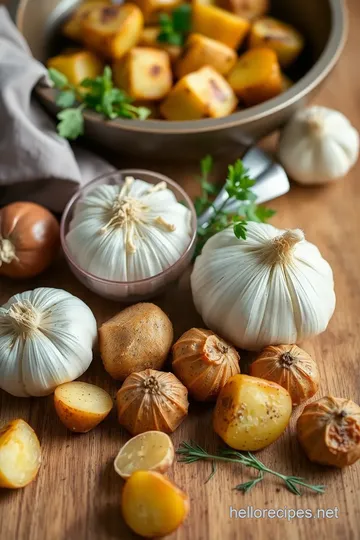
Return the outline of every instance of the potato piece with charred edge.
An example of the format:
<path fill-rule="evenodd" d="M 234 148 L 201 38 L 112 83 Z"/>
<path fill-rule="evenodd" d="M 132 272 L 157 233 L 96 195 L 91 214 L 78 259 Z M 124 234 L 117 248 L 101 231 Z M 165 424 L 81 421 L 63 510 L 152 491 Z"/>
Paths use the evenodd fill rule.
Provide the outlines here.
<path fill-rule="evenodd" d="M 225 44 L 207 37 L 200 34 L 192 34 L 189 38 L 184 49 L 183 53 L 177 62 L 175 69 L 177 77 L 181 78 L 189 73 L 196 71 L 202 67 L 207 65 L 211 66 L 222 75 L 226 75 L 232 68 L 235 65 L 237 57 L 236 52 Z"/>
<path fill-rule="evenodd" d="M 95 78 L 103 72 L 104 64 L 95 54 L 89 51 L 80 51 L 76 52 L 62 54 L 49 59 L 47 62 L 47 67 L 56 69 L 65 75 L 70 83 L 74 85 L 78 85 L 86 78 Z"/>
<path fill-rule="evenodd" d="M 171 61 L 174 62 L 180 57 L 182 51 L 182 47 L 176 45 L 172 45 L 165 43 L 158 42 L 157 38 L 160 32 L 160 26 L 150 26 L 144 28 L 139 41 L 138 46 L 152 47 L 161 49 L 166 51 L 169 55 Z"/>
<path fill-rule="evenodd" d="M 220 0 L 221 7 L 230 11 L 241 17 L 251 20 L 261 16 L 265 15 L 269 9 L 269 0 Z"/>
<path fill-rule="evenodd" d="M 0 428 L 0 488 L 20 488 L 24 487 L 32 481 L 37 475 L 41 462 L 41 449 L 39 441 L 35 432 L 23 419 L 17 419 L 12 421 Z"/>
<path fill-rule="evenodd" d="M 82 20 L 86 18 L 89 12 L 96 7 L 108 6 L 111 5 L 111 0 L 87 0 L 79 5 L 70 15 L 64 24 L 62 30 L 63 35 L 75 41 L 82 41 Z"/>
<path fill-rule="evenodd" d="M 286 67 L 294 62 L 301 52 L 304 46 L 304 40 L 301 34 L 292 26 L 270 17 L 264 17 L 254 22 L 249 35 L 249 48 L 262 47 L 266 47 L 275 51 L 278 57 L 279 62 L 282 67 Z"/>
<path fill-rule="evenodd" d="M 270 49 L 262 48 L 250 50 L 244 53 L 238 60 L 236 64 L 227 77 L 229 83 L 235 93 L 246 106 L 251 106 L 259 104 L 280 94 L 283 90 L 283 82 L 279 64 L 277 58 L 276 53 Z"/>
<path fill-rule="evenodd" d="M 153 24 L 158 22 L 159 14 L 162 13 L 171 12 L 175 8 L 181 4 L 184 0 L 133 0 L 135 4 L 137 4 L 143 13 L 145 22 Z"/>
<path fill-rule="evenodd" d="M 199 70 L 189 74 L 184 77 L 176 84 L 162 104 L 160 108 L 161 113 L 166 119 L 175 121 L 192 120 L 210 117 L 215 118 L 230 115 L 236 107 L 237 103 L 236 96 L 227 82 L 219 73 L 209 66 L 205 66 Z"/>
<path fill-rule="evenodd" d="M 72 432 L 85 433 L 96 427 L 99 423 L 105 419 L 113 407 L 113 402 L 110 396 L 106 391 L 99 387 L 91 384 L 79 381 L 72 381 L 74 382 L 65 383 L 57 387 L 54 394 L 54 399 L 55 409 L 62 423 Z"/>
<path fill-rule="evenodd" d="M 139 7 L 130 3 L 120 5 L 116 5 L 97 7 L 91 10 L 81 22 L 83 36 L 83 40 L 87 47 L 96 51 L 106 57 L 117 59 L 123 57 L 139 41 L 144 24 L 143 15 Z"/>
<path fill-rule="evenodd" d="M 141 101 L 146 100 L 162 100 L 169 92 L 172 85 L 172 75 L 169 56 L 166 52 L 158 49 L 141 47 L 136 47 L 131 50 L 125 58 L 114 64 L 113 70 L 115 83 L 119 88 L 123 88 L 133 99 Z"/>
<path fill-rule="evenodd" d="M 248 20 L 242 18 L 216 6 L 200 4 L 193 5 L 193 32 L 201 34 L 224 43 L 231 48 L 236 49 L 240 46 L 247 34 L 250 28 L 250 24 Z"/>

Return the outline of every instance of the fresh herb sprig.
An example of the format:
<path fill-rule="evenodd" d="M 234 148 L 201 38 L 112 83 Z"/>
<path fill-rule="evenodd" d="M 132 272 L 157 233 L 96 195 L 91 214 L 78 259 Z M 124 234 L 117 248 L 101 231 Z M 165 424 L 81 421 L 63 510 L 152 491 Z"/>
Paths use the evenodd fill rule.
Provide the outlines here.
<path fill-rule="evenodd" d="M 254 486 L 262 481 L 266 473 L 273 475 L 281 479 L 284 483 L 287 489 L 296 495 L 302 495 L 301 487 L 309 489 L 317 493 L 324 493 L 326 488 L 322 485 L 313 485 L 306 482 L 302 478 L 293 476 L 288 476 L 277 472 L 267 467 L 250 452 L 241 452 L 226 448 L 221 449 L 215 454 L 210 454 L 194 441 L 182 442 L 176 453 L 180 456 L 179 461 L 185 463 L 193 463 L 199 461 L 209 461 L 213 463 L 212 472 L 207 482 L 213 477 L 216 471 L 214 464 L 216 462 L 228 462 L 243 465 L 247 467 L 253 468 L 259 472 L 258 476 L 254 479 L 244 483 L 237 485 L 234 489 L 245 493 L 251 490 Z"/>
<path fill-rule="evenodd" d="M 112 120 L 119 117 L 132 119 L 136 118 L 141 120 L 145 119 L 149 116 L 150 112 L 146 107 L 137 107 L 131 104 L 133 101 L 124 90 L 114 87 L 111 68 L 106 66 L 102 75 L 95 78 L 86 78 L 77 86 L 71 84 L 65 75 L 55 69 L 51 68 L 48 71 L 55 88 L 59 91 L 56 98 L 57 105 L 63 109 L 58 113 L 57 117 L 59 121 L 57 128 L 58 132 L 62 137 L 73 140 L 84 133 L 84 124 L 83 109 L 90 109 L 102 114 L 104 117 Z M 76 106 L 78 98 L 81 102 Z"/>
<path fill-rule="evenodd" d="M 195 208 L 198 216 L 205 212 L 209 207 L 213 207 L 214 212 L 208 223 L 204 226 L 198 227 L 198 235 L 199 237 L 196 254 L 199 254 L 207 240 L 215 234 L 227 228 L 232 225 L 236 237 L 246 240 L 247 225 L 247 221 L 265 222 L 276 213 L 274 210 L 256 204 L 256 194 L 250 189 L 254 186 L 255 180 L 251 179 L 246 168 L 240 159 L 228 167 L 228 174 L 225 187 L 230 199 L 231 198 L 240 202 L 236 213 L 229 213 L 224 210 L 229 200 L 225 201 L 219 208 L 215 208 L 212 201 L 213 197 L 219 192 L 219 188 L 208 181 L 213 168 L 213 160 L 210 155 L 202 159 L 200 164 L 201 174 L 197 179 L 201 188 L 201 195 L 195 199 Z"/>
<path fill-rule="evenodd" d="M 173 10 L 171 14 L 163 13 L 159 14 L 159 19 L 160 31 L 157 37 L 157 41 L 160 43 L 166 43 L 171 45 L 182 46 L 184 45 L 187 37 L 191 29 L 192 12 L 191 5 L 187 4 L 182 4 Z"/>

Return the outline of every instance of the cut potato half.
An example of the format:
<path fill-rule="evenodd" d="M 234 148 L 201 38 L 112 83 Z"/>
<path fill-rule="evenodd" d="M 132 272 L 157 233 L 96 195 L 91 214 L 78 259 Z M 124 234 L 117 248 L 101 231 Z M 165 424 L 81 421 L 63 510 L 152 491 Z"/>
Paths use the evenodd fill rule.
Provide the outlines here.
<path fill-rule="evenodd" d="M 22 488 L 31 482 L 37 475 L 41 462 L 41 449 L 39 441 L 35 432 L 23 419 L 18 419 L 10 422 L 0 429 L 0 487 L 5 488 Z"/>
<path fill-rule="evenodd" d="M 171 439 L 167 434 L 157 431 L 149 431 L 138 435 L 129 440 L 120 450 L 114 462 L 114 466 L 115 470 L 122 478 L 126 479 L 130 477 L 133 472 L 140 470 L 150 470 L 164 473 L 172 465 L 174 458 L 174 448 Z"/>
<path fill-rule="evenodd" d="M 88 383 L 77 381 L 61 384 L 55 391 L 54 396 L 55 409 L 62 423 L 70 430 L 74 432 L 85 433 L 97 426 L 100 422 L 104 420 L 111 410 L 113 406 L 113 401 L 109 394 L 100 387 Z"/>

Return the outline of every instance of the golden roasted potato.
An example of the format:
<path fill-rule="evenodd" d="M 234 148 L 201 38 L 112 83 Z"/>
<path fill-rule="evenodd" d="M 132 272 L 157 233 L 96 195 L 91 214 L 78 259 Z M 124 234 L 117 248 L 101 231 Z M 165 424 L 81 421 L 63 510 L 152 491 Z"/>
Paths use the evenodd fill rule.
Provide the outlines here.
<path fill-rule="evenodd" d="M 176 61 L 180 56 L 182 51 L 182 47 L 175 45 L 171 45 L 167 43 L 161 43 L 157 41 L 160 30 L 160 26 L 148 26 L 143 29 L 138 45 L 138 46 L 153 47 L 165 50 L 169 55 L 172 62 Z"/>
<path fill-rule="evenodd" d="M 235 65 L 237 57 L 236 52 L 225 44 L 207 37 L 200 34 L 191 34 L 187 42 L 183 53 L 176 64 L 175 71 L 178 78 L 181 78 L 189 73 L 196 71 L 202 67 L 207 65 L 211 66 L 215 69 L 222 75 L 226 75 L 232 68 Z"/>
<path fill-rule="evenodd" d="M 198 4 L 207 5 L 218 6 L 219 4 L 220 3 L 216 0 L 192 0 L 192 4 L 194 5 Z"/>
<path fill-rule="evenodd" d="M 124 89 L 133 98 L 140 101 L 147 100 L 162 100 L 169 92 L 172 85 L 172 75 L 169 56 L 165 51 L 153 48 L 143 47 L 134 47 L 125 58 L 115 63 L 113 69 L 115 84 L 119 87 Z"/>
<path fill-rule="evenodd" d="M 232 448 L 242 451 L 257 451 L 269 445 L 281 436 L 289 423 L 292 412 L 292 401 L 290 395 L 286 389 L 276 383 L 247 375 L 238 374 L 230 378 L 219 394 L 215 408 L 213 422 L 215 432 Z"/>
<path fill-rule="evenodd" d="M 240 57 L 228 76 L 228 81 L 235 93 L 246 106 L 252 106 L 261 103 L 278 95 L 283 91 L 283 85 L 281 72 L 276 53 L 270 49 L 252 49 L 246 52 Z"/>
<path fill-rule="evenodd" d="M 170 12 L 184 1 L 182 0 L 133 0 L 140 8 L 144 15 L 144 19 L 146 23 L 157 23 L 158 21 L 159 14 L 163 12 Z"/>
<path fill-rule="evenodd" d="M 107 57 L 117 59 L 123 57 L 139 41 L 144 23 L 143 15 L 139 7 L 131 3 L 121 4 L 123 5 L 98 6 L 90 10 L 86 17 L 81 21 L 83 40 L 87 47 L 94 50 Z"/>
<path fill-rule="evenodd" d="M 73 40 L 78 41 L 82 41 L 82 21 L 94 7 L 101 6 L 107 6 L 111 4 L 111 0 L 87 0 L 79 5 L 71 14 L 64 24 L 62 28 L 62 33 L 67 37 Z"/>
<path fill-rule="evenodd" d="M 249 30 L 250 26 L 249 21 L 220 8 L 211 5 L 195 4 L 193 7 L 193 32 L 201 34 L 224 43 L 233 49 L 237 49 L 243 41 Z"/>
<path fill-rule="evenodd" d="M 209 117 L 215 118 L 225 116 L 231 114 L 237 106 L 237 100 L 235 94 L 225 79 L 214 69 L 210 66 L 205 66 L 199 70 L 189 74 L 182 78 L 174 87 L 161 105 L 160 110 L 165 119 L 178 121 L 185 120 L 194 120 Z"/>
<path fill-rule="evenodd" d="M 269 0 L 220 0 L 221 7 L 230 11 L 241 17 L 252 20 L 267 13 L 269 9 Z"/>
<path fill-rule="evenodd" d="M 65 75 L 70 83 L 76 85 L 80 84 L 85 78 L 93 78 L 101 74 L 103 71 L 104 66 L 102 61 L 93 53 L 89 51 L 78 51 L 80 52 L 67 53 L 59 55 L 49 59 L 47 62 L 47 67 L 56 69 Z"/>
<path fill-rule="evenodd" d="M 41 462 L 41 449 L 39 441 L 35 432 L 23 419 L 17 419 L 12 421 L 0 428 L 0 488 L 20 488 L 24 487 L 32 481 L 37 475 Z"/>
<path fill-rule="evenodd" d="M 249 48 L 262 47 L 270 48 L 276 52 L 279 62 L 282 67 L 286 67 L 293 63 L 301 52 L 304 46 L 304 40 L 302 36 L 294 27 L 270 17 L 264 17 L 254 22 L 249 35 Z"/>
<path fill-rule="evenodd" d="M 81 433 L 85 433 L 96 427 L 99 423 L 105 419 L 113 407 L 113 401 L 108 393 L 100 387 L 88 383 L 77 381 L 62 384 L 55 389 L 54 398 L 55 409 L 62 423 L 71 431 Z"/>

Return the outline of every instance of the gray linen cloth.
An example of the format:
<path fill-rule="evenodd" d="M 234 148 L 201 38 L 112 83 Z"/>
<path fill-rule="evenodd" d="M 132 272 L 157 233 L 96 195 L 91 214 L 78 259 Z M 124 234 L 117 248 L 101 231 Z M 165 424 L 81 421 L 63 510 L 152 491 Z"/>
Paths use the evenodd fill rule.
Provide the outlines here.
<path fill-rule="evenodd" d="M 12 22 L 6 9 L 0 6 L 0 206 L 16 200 L 29 200 L 43 205 L 55 212 L 61 212 L 66 204 L 77 188 L 100 175 L 115 170 L 110 164 L 84 149 L 76 147 L 72 148 L 68 142 L 57 135 L 55 123 L 39 105 L 33 93 L 34 88 L 39 81 L 46 82 L 47 72 L 46 68 L 33 58 L 25 41 Z"/>

